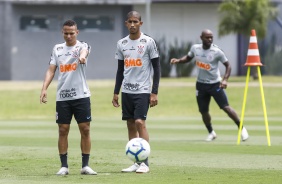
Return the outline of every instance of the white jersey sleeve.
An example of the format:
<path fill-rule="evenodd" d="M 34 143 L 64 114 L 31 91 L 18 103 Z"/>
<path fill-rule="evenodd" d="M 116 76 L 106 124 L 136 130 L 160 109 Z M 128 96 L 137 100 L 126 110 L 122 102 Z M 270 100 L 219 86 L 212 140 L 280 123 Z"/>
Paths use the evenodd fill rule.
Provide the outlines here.
<path fill-rule="evenodd" d="M 115 59 L 120 60 L 124 60 L 124 57 L 121 46 L 124 45 L 126 45 L 128 41 L 127 42 L 128 37 L 125 37 L 127 38 L 118 41 L 117 44 L 115 55 Z"/>
<path fill-rule="evenodd" d="M 153 59 L 159 57 L 159 54 L 155 41 L 152 39 L 149 40 L 148 48 L 150 55 L 150 59 Z"/>
<path fill-rule="evenodd" d="M 57 58 L 56 55 L 57 57 L 57 52 L 56 51 L 61 47 L 57 45 L 56 44 L 53 48 L 51 55 L 50 62 L 48 63 L 54 65 L 58 66 Z"/>
<path fill-rule="evenodd" d="M 195 50 L 195 45 L 193 45 L 190 49 L 190 50 L 187 55 L 192 58 L 196 55 L 194 54 Z"/>
<path fill-rule="evenodd" d="M 218 49 L 218 61 L 221 61 L 219 62 L 224 63 L 228 61 L 228 60 L 224 52 L 220 49 Z"/>

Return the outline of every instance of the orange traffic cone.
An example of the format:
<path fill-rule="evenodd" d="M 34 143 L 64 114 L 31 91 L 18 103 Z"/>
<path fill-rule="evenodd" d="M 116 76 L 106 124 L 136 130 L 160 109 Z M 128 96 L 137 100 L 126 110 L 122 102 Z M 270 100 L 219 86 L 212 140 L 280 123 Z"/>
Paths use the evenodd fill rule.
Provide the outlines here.
<path fill-rule="evenodd" d="M 247 60 L 245 64 L 245 66 L 262 66 L 262 64 L 260 60 L 259 51 L 257 41 L 256 33 L 254 29 L 251 32 L 250 42 L 249 43 L 249 47 L 247 55 Z"/>

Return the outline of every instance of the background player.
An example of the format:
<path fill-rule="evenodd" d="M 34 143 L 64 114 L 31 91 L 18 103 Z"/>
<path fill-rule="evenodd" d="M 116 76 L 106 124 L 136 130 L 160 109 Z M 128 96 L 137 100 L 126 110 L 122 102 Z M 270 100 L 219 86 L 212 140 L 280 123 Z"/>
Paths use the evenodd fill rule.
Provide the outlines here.
<path fill-rule="evenodd" d="M 198 106 L 200 112 L 202 116 L 202 119 L 209 133 L 208 138 L 207 136 L 206 141 L 210 141 L 214 140 L 217 136 L 215 132 L 212 127 L 211 118 L 209 111 L 209 105 L 212 96 L 220 108 L 224 110 L 227 114 L 235 123 L 239 129 L 240 122 L 239 118 L 233 108 L 229 106 L 228 99 L 224 90 L 227 88 L 227 82 L 231 72 L 231 68 L 230 64 L 223 51 L 217 46 L 213 44 L 213 33 L 207 29 L 202 31 L 202 33 L 200 37 L 202 41 L 202 44 L 197 44 L 193 45 L 187 55 L 179 59 L 174 58 L 170 59 L 172 64 L 189 62 L 193 60 L 197 67 L 198 71 L 198 75 L 196 85 L 196 94 Z M 245 127 L 243 127 L 241 136 L 243 141 L 247 140 L 249 136 L 247 131 Z M 225 73 L 222 80 L 220 75 L 219 66 L 220 61 L 225 67 Z"/>

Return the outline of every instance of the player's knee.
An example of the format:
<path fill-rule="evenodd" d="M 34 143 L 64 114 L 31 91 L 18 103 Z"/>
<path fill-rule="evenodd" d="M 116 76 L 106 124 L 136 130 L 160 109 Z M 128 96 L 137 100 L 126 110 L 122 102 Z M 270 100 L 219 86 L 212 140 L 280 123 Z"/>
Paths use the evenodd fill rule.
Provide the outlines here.
<path fill-rule="evenodd" d="M 85 136 L 89 136 L 90 132 L 90 126 L 84 126 L 80 128 L 81 135 Z"/>
<path fill-rule="evenodd" d="M 202 116 L 206 116 L 210 114 L 209 113 L 207 110 L 202 110 L 204 111 L 200 111 L 200 112 Z"/>
<path fill-rule="evenodd" d="M 138 120 L 135 120 L 135 125 L 138 127 L 145 127 L 145 121 L 140 119 L 136 119 Z"/>
<path fill-rule="evenodd" d="M 65 127 L 59 127 L 59 135 L 62 136 L 67 136 L 69 131 L 69 129 Z"/>
<path fill-rule="evenodd" d="M 226 113 L 230 113 L 231 111 L 231 110 L 230 106 L 225 106 L 222 108 Z"/>

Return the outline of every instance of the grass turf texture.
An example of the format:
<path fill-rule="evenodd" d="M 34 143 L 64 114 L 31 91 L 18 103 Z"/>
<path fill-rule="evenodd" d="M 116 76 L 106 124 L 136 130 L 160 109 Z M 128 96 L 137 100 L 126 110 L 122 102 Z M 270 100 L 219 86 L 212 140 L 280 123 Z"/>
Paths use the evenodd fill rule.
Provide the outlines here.
<path fill-rule="evenodd" d="M 121 169 L 130 165 L 131 161 L 125 156 L 124 149 L 127 139 L 127 132 L 125 123 L 120 120 L 121 110 L 112 107 L 111 101 L 114 81 L 90 81 L 93 119 L 91 126 L 92 146 L 90 165 L 99 174 L 95 176 L 81 176 L 79 172 L 81 167 L 81 161 L 79 145 L 80 141 L 79 132 L 76 123 L 72 121 L 69 139 L 69 159 L 70 175 L 61 178 L 55 175 L 60 166 L 57 148 L 57 126 L 54 122 L 55 96 L 55 82 L 50 86 L 47 105 L 39 105 L 39 98 L 42 82 L 0 82 L 1 97 L 0 128 L 0 183 L 20 183 L 24 184 L 43 183 L 95 183 L 99 184 L 116 183 L 128 184 L 137 183 L 210 183 L 282 183 L 281 173 L 282 165 L 281 147 L 282 143 L 281 106 L 282 102 L 280 96 L 282 87 L 280 78 L 264 77 L 263 81 L 271 140 L 271 147 L 267 146 L 267 142 L 264 121 L 261 99 L 258 81 L 251 81 L 248 93 L 244 124 L 247 128 L 251 137 L 248 141 L 237 145 L 237 130 L 234 124 L 217 106 L 213 100 L 210 107 L 214 126 L 219 137 L 213 142 L 208 143 L 203 141 L 207 134 L 197 109 L 195 98 L 194 79 L 162 79 L 160 84 L 159 105 L 149 110 L 147 123 L 150 135 L 150 143 L 152 150 L 150 160 L 150 174 L 120 173 Z M 231 106 L 235 109 L 240 117 L 246 78 L 231 78 L 227 92 Z"/>

